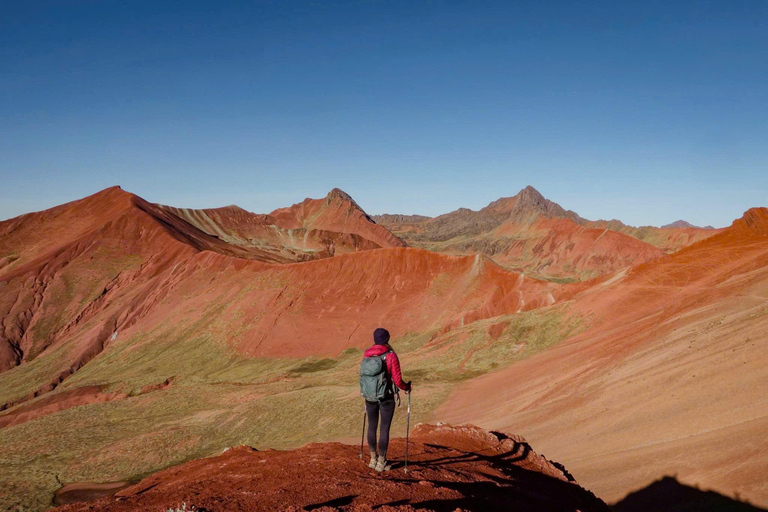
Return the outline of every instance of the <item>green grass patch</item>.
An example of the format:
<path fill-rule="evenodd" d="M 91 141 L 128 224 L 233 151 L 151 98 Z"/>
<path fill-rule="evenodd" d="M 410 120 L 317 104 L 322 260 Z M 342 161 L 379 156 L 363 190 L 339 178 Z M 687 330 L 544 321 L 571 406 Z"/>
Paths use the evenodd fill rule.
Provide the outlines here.
<path fill-rule="evenodd" d="M 62 361 L 66 361 L 71 343 L 64 343 L 32 361 L 16 367 L 0 374 L 0 405 L 17 401 L 26 396 L 31 394 L 50 382 L 53 377 L 63 370 Z"/>

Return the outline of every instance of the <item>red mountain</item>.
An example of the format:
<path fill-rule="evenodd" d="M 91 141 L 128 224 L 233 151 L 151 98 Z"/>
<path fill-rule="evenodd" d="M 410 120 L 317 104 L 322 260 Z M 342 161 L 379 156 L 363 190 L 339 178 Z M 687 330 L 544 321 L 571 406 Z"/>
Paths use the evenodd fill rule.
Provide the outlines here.
<path fill-rule="evenodd" d="M 664 253 L 657 248 L 629 236 L 603 228 L 587 228 L 588 221 L 548 200 L 530 185 L 512 197 L 502 198 L 477 211 L 462 209 L 430 219 L 414 221 L 407 216 L 379 216 L 378 220 L 412 245 L 450 254 L 484 254 L 505 267 L 540 277 L 552 279 L 581 280 L 614 272 L 621 269 L 661 257 Z"/>
<path fill-rule="evenodd" d="M 726 229 L 666 257 L 646 263 L 607 279 L 597 280 L 573 299 L 572 313 L 593 318 L 590 328 L 548 351 L 462 386 L 437 415 L 457 423 L 470 418 L 488 428 L 524 429 L 531 440 L 548 453 L 558 453 L 580 479 L 607 500 L 619 499 L 630 489 L 641 488 L 665 474 L 673 474 L 690 485 L 714 488 L 729 495 L 747 495 L 765 505 L 768 501 L 764 479 L 768 449 L 768 407 L 765 402 L 768 368 L 765 364 L 768 322 L 768 208 L 753 208 Z"/>
<path fill-rule="evenodd" d="M 289 207 L 276 210 L 269 215 L 276 220 L 278 225 L 286 229 L 298 229 L 330 231 L 344 233 L 354 233 L 383 247 L 406 247 L 405 243 L 383 227 L 379 225 L 359 207 L 352 198 L 336 187 L 323 199 L 306 199 L 302 202 Z"/>
<path fill-rule="evenodd" d="M 133 481 L 184 462 L 221 453 L 226 447 L 295 448 L 311 441 L 359 441 L 360 401 L 356 383 L 359 358 L 375 327 L 387 326 L 408 378 L 415 380 L 414 422 L 446 419 L 525 433 L 537 446 L 567 463 L 581 482 L 613 501 L 672 471 L 691 487 L 697 483 L 766 503 L 764 483 L 766 411 L 764 401 L 768 274 L 768 209 L 752 209 L 728 228 L 667 256 L 635 239 L 609 230 L 585 228 L 531 191 L 490 205 L 481 212 L 463 212 L 414 225 L 412 235 L 441 233 L 449 246 L 466 235 L 476 240 L 508 238 L 493 255 L 530 263 L 530 271 L 586 274 L 624 267 L 615 273 L 569 285 L 540 281 L 503 268 L 481 254 L 454 256 L 401 246 L 364 250 L 390 239 L 340 192 L 261 216 L 238 209 L 186 210 L 154 205 L 114 187 L 82 200 L 0 223 L 0 445 L 5 455 L 0 460 L 0 508 L 47 509 L 56 490 L 69 483 Z M 199 479 L 181 465 L 179 481 L 158 476 L 158 496 L 177 499 L 174 488 L 181 480 L 226 491 L 239 473 L 222 471 L 220 479 Z M 471 473 L 461 482 L 490 489 L 476 471 L 497 475 L 515 469 L 478 458 L 451 469 Z M 394 482 L 393 489 L 419 505 L 419 493 L 409 494 L 411 483 Z M 349 453 L 327 445 L 316 449 L 341 463 Z M 141 488 L 125 500 L 141 502 L 151 491 Z M 287 452 L 263 463 L 304 457 Z M 404 434 L 403 414 L 398 411 L 394 430 Z M 322 248 L 325 235 L 335 236 L 333 250 Z M 468 490 L 450 495 L 457 500 L 476 496 Z M 382 504 L 366 493 L 359 504 Z M 436 468 L 435 479 L 451 475 Z"/>

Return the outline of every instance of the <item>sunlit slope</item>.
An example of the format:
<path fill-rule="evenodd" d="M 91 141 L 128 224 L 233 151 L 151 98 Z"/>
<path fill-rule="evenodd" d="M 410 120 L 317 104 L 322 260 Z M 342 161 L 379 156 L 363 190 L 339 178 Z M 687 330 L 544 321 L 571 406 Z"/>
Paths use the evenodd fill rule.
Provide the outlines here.
<path fill-rule="evenodd" d="M 682 481 L 729 494 L 737 493 L 759 504 L 768 505 L 768 486 L 763 476 L 768 473 L 768 397 L 768 367 L 765 363 L 768 347 L 768 211 L 764 208 L 751 209 L 724 231 L 669 256 L 646 264 L 588 289 L 574 300 L 571 309 L 591 318 L 591 328 L 545 352 L 460 387 L 436 416 L 452 421 L 477 421 L 487 427 L 512 428 L 525 433 L 548 453 L 557 454 L 583 482 L 610 502 L 666 474 L 677 474 Z"/>
<path fill-rule="evenodd" d="M 381 247 L 403 247 L 407 245 L 383 226 L 378 224 L 347 194 L 339 189 L 333 189 L 324 199 L 307 199 L 290 207 L 277 209 L 269 215 L 276 220 L 277 224 L 286 229 L 304 229 L 356 234 L 375 243 Z"/>
<path fill-rule="evenodd" d="M 246 251 L 243 256 L 262 261 L 287 262 L 307 261 L 346 253 L 383 247 L 401 247 L 406 245 L 385 228 L 374 223 L 352 198 L 335 188 L 324 199 L 308 199 L 291 207 L 280 209 L 268 215 L 252 213 L 236 206 L 211 209 L 195 209 L 160 206 L 165 210 L 212 236 Z M 273 256 L 272 260 L 263 257 L 264 252 Z"/>
<path fill-rule="evenodd" d="M 43 212 L 30 214 L 1 223 L 0 245 L 7 263 L 0 270 L 0 372 L 32 360 L 61 341 L 71 341 L 67 353 L 50 373 L 51 381 L 38 383 L 46 388 L 88 359 L 113 332 L 116 324 L 130 322 L 140 296 L 150 292 L 133 286 L 131 294 L 120 294 L 121 301 L 112 300 L 127 284 L 139 281 L 145 283 L 156 278 L 158 273 L 171 268 L 174 263 L 202 250 L 230 251 L 227 245 L 189 226 L 162 217 L 152 205 L 115 187 L 84 199 Z"/>
<path fill-rule="evenodd" d="M 300 264 L 277 265 L 242 257 L 244 249 L 205 232 L 170 211 L 115 188 L 58 209 L 29 216 L 24 222 L 8 220 L 4 248 L 23 247 L 16 258 L 0 271 L 4 291 L 0 304 L 3 327 L 0 352 L 3 371 L 19 366 L 20 384 L 0 389 L 0 403 L 5 409 L 53 389 L 115 341 L 157 328 L 209 319 L 208 329 L 218 340 L 249 356 L 335 356 L 347 348 L 364 346 L 374 328 L 385 323 L 395 336 L 418 332 L 442 333 L 475 320 L 532 309 L 554 303 L 560 287 L 506 271 L 481 257 L 453 257 L 407 248 L 365 251 Z M 48 252 L 17 240 L 38 240 L 40 247 L 47 245 L 34 230 L 39 224 L 61 233 Z M 67 226 L 80 217 L 82 225 L 67 231 Z M 102 219 L 94 211 L 108 212 Z"/>
<path fill-rule="evenodd" d="M 361 236 L 358 231 L 373 233 L 383 245 L 388 235 L 396 246 L 404 245 L 383 228 L 372 223 L 352 200 L 340 191 L 333 192 L 324 200 L 319 200 L 321 217 L 335 218 L 349 213 L 352 219 L 342 225 L 320 224 L 345 231 L 326 231 L 314 229 L 284 229 L 271 223 L 272 217 L 255 215 L 235 207 L 212 210 L 191 210 L 154 205 L 116 186 L 86 198 L 41 212 L 31 213 L 0 223 L 0 336 L 0 372 L 33 359 L 47 349 L 67 351 L 47 374 L 50 381 L 32 380 L 38 387 L 32 393 L 49 391 L 99 351 L 107 339 L 151 310 L 153 304 L 182 278 L 180 271 L 191 256 L 200 252 L 269 263 L 288 263 L 299 260 L 327 257 L 352 251 L 375 249 L 381 245 Z"/>

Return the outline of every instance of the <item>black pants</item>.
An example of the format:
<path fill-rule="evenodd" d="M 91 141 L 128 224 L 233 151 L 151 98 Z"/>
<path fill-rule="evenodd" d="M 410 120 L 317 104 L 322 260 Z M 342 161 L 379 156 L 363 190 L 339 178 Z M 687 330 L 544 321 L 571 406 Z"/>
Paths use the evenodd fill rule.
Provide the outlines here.
<path fill-rule="evenodd" d="M 379 415 L 381 418 L 380 433 L 378 443 L 378 454 L 381 456 L 386 456 L 389 440 L 389 433 L 395 409 L 395 402 L 394 397 L 378 402 L 364 401 L 368 418 L 368 428 L 367 439 L 370 451 L 375 453 L 377 445 L 377 430 L 379 422 Z"/>

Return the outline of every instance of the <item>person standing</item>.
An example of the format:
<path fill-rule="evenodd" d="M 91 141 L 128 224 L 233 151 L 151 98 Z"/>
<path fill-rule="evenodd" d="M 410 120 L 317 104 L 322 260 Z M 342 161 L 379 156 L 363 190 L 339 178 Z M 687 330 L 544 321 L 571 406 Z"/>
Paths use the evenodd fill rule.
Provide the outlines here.
<path fill-rule="evenodd" d="M 378 328 L 373 333 L 374 345 L 365 351 L 361 365 L 360 372 L 361 393 L 365 400 L 365 405 L 368 422 L 368 430 L 367 439 L 371 458 L 368 466 L 380 472 L 390 470 L 391 466 L 386 457 L 389 441 L 389 433 L 395 409 L 395 395 L 398 388 L 409 394 L 411 390 L 411 382 L 404 382 L 398 357 L 389 344 L 390 334 L 385 328 Z M 379 434 L 377 444 L 377 429 Z"/>

